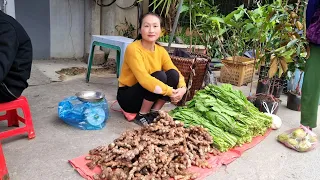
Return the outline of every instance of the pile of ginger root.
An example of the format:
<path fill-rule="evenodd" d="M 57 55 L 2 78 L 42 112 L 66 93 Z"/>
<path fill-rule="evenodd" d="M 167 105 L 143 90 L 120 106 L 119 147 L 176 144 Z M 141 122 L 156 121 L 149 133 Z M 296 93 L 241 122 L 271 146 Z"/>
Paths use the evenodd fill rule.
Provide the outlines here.
<path fill-rule="evenodd" d="M 217 155 L 219 151 L 211 147 L 213 140 L 209 133 L 204 128 L 196 126 L 192 126 L 185 128 L 183 123 L 173 120 L 171 116 L 164 111 L 160 111 L 155 123 L 150 124 L 146 126 L 124 132 L 123 134 L 112 143 L 107 146 L 100 146 L 89 151 L 89 155 L 85 157 L 88 161 L 87 165 L 91 170 L 98 166 L 101 170 L 101 174 L 95 174 L 93 178 L 96 180 L 168 180 L 172 178 L 176 180 L 183 180 L 196 179 L 199 174 L 191 173 L 186 170 L 193 165 L 202 168 L 212 168 L 207 162 L 210 153 Z"/>

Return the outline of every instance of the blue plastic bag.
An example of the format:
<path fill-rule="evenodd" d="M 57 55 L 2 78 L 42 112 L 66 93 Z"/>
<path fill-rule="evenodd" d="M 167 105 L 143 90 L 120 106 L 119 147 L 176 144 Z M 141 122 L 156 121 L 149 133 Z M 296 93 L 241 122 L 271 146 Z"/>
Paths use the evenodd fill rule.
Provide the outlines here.
<path fill-rule="evenodd" d="M 300 76 L 301 71 L 297 69 L 296 69 L 293 76 L 292 77 L 289 81 L 288 85 L 286 86 L 288 86 L 288 90 L 294 91 L 296 88 L 297 87 Z M 300 83 L 299 88 L 302 89 L 302 87 L 304 76 L 304 71 L 302 74 Z"/>
<path fill-rule="evenodd" d="M 84 130 L 99 130 L 105 127 L 106 122 L 109 117 L 109 113 L 107 100 L 105 98 L 101 101 L 93 103 L 94 102 L 83 102 L 79 100 L 76 96 L 71 96 L 59 102 L 58 111 L 59 118 L 63 120 L 66 123 L 74 127 Z"/>
<path fill-rule="evenodd" d="M 301 71 L 297 69 L 296 69 L 294 73 L 294 75 L 288 82 L 287 89 L 293 91 L 295 90 L 298 84 L 300 76 Z M 302 88 L 304 77 L 304 72 L 303 71 L 301 78 L 299 87 L 301 91 L 302 89 Z M 318 104 L 320 105 L 320 99 Z"/>

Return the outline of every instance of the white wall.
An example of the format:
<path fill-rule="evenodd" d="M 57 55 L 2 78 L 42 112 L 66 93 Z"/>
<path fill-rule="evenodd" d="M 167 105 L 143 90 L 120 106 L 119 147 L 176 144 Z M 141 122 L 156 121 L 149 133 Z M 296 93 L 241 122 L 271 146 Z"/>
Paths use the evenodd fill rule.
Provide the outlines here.
<path fill-rule="evenodd" d="M 101 21 L 101 7 L 98 5 L 92 0 L 86 0 L 85 3 L 84 7 L 85 9 L 85 39 L 84 44 L 85 42 L 85 47 L 84 47 L 86 55 L 88 54 L 90 50 L 91 36 L 92 35 L 100 35 L 100 33 L 101 27 L 100 29 Z M 98 49 L 97 46 L 96 49 Z"/>
<path fill-rule="evenodd" d="M 13 17 L 14 19 L 15 17 L 15 0 L 6 0 L 5 9 L 6 14 L 7 14 Z M 2 1 L 1 4 L 2 7 L 4 1 Z"/>
<path fill-rule="evenodd" d="M 51 45 L 50 52 L 51 50 L 51 58 L 82 58 L 84 54 L 84 1 L 88 0 L 50 0 L 50 21 L 51 27 L 50 31 Z"/>
<path fill-rule="evenodd" d="M 50 37 L 51 41 L 50 54 L 50 58 L 82 58 L 89 50 L 89 42 L 90 44 L 92 34 L 111 35 L 118 35 L 115 26 L 121 23 L 123 23 L 125 18 L 134 25 L 136 26 L 137 24 L 138 11 L 136 6 L 130 9 L 123 10 L 115 4 L 109 7 L 98 7 L 94 5 L 93 0 L 50 0 Z M 117 0 L 116 2 L 119 6 L 126 7 L 131 5 L 136 0 Z M 103 0 L 103 4 L 109 4 L 112 0 Z M 100 15 L 101 13 L 101 17 L 97 17 Z"/>

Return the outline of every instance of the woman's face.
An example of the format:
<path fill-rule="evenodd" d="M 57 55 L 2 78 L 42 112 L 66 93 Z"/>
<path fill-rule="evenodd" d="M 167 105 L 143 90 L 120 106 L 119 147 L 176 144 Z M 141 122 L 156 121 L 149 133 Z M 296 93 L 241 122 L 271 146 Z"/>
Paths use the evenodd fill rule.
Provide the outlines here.
<path fill-rule="evenodd" d="M 142 39 L 149 42 L 156 42 L 159 37 L 161 33 L 160 20 L 159 18 L 153 15 L 148 15 L 143 19 L 142 23 L 141 28 L 140 32 L 141 30 Z"/>

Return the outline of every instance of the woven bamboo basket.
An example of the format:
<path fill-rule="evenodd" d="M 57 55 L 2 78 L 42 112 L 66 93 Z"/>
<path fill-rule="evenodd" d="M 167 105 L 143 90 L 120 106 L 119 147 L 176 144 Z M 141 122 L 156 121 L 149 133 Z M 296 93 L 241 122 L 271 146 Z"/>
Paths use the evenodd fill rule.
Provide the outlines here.
<path fill-rule="evenodd" d="M 184 77 L 186 83 L 189 90 L 188 92 L 183 99 L 178 105 L 184 105 L 186 101 L 188 101 L 192 99 L 196 92 L 198 90 L 202 89 L 204 78 L 206 74 L 209 62 L 208 57 L 205 55 L 195 54 L 191 53 L 192 57 L 193 58 L 187 58 L 174 56 L 172 55 L 170 56 L 174 64 L 179 70 Z"/>
<path fill-rule="evenodd" d="M 230 57 L 226 59 L 222 59 L 222 63 L 225 65 L 221 68 L 220 79 L 221 83 L 229 83 L 233 85 L 240 86 L 252 82 L 252 74 L 254 71 L 254 60 L 246 57 L 239 56 L 235 56 L 234 59 Z"/>

